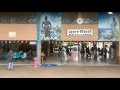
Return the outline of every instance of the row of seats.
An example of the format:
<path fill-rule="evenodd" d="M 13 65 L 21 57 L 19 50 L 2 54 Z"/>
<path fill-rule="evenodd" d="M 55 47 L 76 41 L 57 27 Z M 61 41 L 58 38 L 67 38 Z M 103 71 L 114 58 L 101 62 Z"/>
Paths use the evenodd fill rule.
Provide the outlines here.
<path fill-rule="evenodd" d="M 5 52 L 1 54 L 0 53 L 0 58 L 7 59 L 7 54 L 9 53 Z"/>
<path fill-rule="evenodd" d="M 23 58 L 23 55 L 18 53 L 17 54 L 13 54 L 13 58 L 16 59 Z M 7 59 L 7 54 L 9 54 L 5 52 L 1 54 L 0 53 L 0 58 Z"/>
<path fill-rule="evenodd" d="M 22 58 L 24 56 L 22 54 L 16 53 L 18 54 L 13 54 L 13 58 L 16 59 Z"/>

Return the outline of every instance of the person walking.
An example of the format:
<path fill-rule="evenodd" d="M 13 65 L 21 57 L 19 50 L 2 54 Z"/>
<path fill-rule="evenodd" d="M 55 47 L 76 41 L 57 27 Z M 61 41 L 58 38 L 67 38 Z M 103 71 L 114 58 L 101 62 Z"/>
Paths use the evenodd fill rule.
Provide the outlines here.
<path fill-rule="evenodd" d="M 94 60 L 94 51 L 93 53 L 94 50 L 92 46 L 91 51 L 91 59 Z"/>
<path fill-rule="evenodd" d="M 70 56 L 71 54 L 68 47 L 66 48 L 67 60 L 68 61 L 70 61 Z"/>
<path fill-rule="evenodd" d="M 87 47 L 86 50 L 86 58 L 87 60 L 90 53 L 89 47 Z"/>
<path fill-rule="evenodd" d="M 105 61 L 107 57 L 107 51 L 106 46 L 103 50 L 103 54 Z"/>
<path fill-rule="evenodd" d="M 7 56 L 8 65 L 8 69 L 9 71 L 14 69 L 13 66 L 13 52 L 14 51 L 10 50 Z"/>

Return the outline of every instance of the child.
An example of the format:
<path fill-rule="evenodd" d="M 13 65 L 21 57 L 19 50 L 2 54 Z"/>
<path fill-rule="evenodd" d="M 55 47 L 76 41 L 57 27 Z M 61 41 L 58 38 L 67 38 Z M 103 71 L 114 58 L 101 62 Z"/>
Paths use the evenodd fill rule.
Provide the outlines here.
<path fill-rule="evenodd" d="M 13 52 L 14 51 L 10 50 L 7 56 L 8 60 L 7 58 L 8 64 L 8 68 L 9 72 L 11 70 L 13 70 Z"/>
<path fill-rule="evenodd" d="M 43 62 L 45 57 L 44 50 L 41 54 L 41 65 Z"/>
<path fill-rule="evenodd" d="M 34 68 L 38 68 L 38 59 L 36 55 L 33 55 L 34 64 Z"/>

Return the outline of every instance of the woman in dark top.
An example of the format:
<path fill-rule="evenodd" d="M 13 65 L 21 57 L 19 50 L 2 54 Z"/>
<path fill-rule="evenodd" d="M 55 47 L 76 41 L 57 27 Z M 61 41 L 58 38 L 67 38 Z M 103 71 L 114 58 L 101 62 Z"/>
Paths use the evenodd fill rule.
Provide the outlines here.
<path fill-rule="evenodd" d="M 7 56 L 8 66 L 8 70 L 13 70 L 13 52 L 14 51 L 10 50 Z"/>

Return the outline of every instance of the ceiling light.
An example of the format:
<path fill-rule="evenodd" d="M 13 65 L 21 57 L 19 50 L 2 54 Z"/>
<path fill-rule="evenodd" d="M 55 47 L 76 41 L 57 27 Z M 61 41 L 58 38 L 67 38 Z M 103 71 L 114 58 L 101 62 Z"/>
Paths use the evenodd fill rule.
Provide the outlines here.
<path fill-rule="evenodd" d="M 114 14 L 112 12 L 108 12 L 108 14 Z"/>

